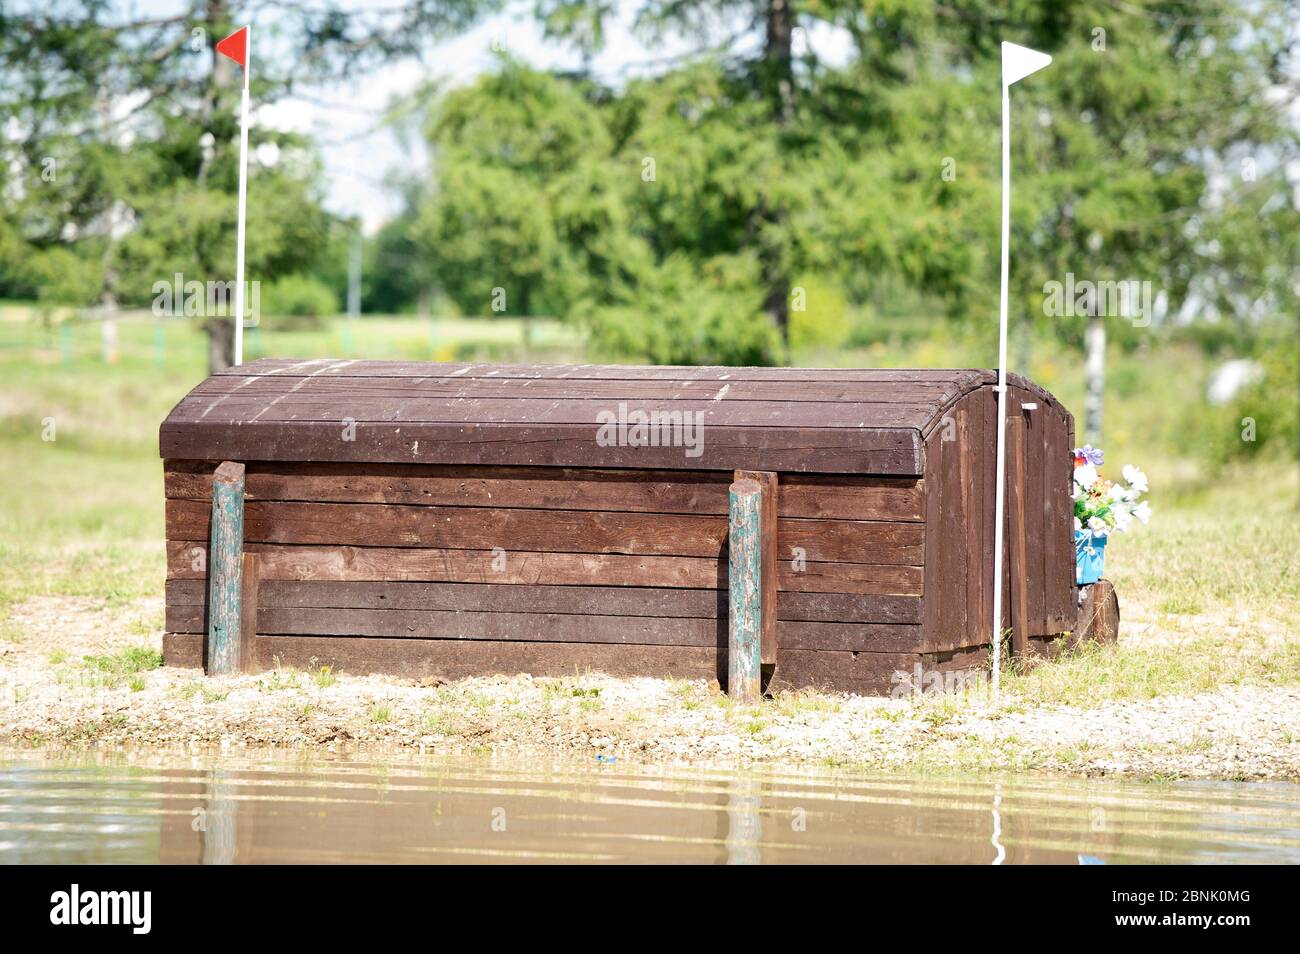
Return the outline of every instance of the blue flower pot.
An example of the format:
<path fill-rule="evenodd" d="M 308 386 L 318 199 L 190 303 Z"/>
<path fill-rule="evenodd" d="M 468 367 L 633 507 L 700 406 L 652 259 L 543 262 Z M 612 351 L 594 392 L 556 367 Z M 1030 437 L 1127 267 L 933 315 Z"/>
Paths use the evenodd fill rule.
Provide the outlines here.
<path fill-rule="evenodd" d="M 1103 577 L 1104 569 L 1104 553 L 1109 537 L 1095 534 L 1089 530 L 1075 530 L 1074 535 L 1076 554 L 1076 584 L 1081 585 L 1088 585 L 1096 582 Z"/>

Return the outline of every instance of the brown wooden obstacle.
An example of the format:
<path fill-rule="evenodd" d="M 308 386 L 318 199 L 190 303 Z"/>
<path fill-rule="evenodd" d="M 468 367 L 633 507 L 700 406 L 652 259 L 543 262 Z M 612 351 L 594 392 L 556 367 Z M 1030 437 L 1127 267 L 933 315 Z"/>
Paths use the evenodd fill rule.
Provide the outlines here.
<path fill-rule="evenodd" d="M 327 360 L 262 360 L 209 377 L 181 401 L 162 425 L 168 558 L 166 662 L 199 667 L 208 655 L 213 475 L 224 462 L 243 464 L 242 564 L 218 577 L 243 595 L 241 626 L 218 626 L 244 670 L 282 663 L 449 678 L 494 672 L 557 675 L 580 671 L 728 679 L 731 485 L 761 493 L 757 523 L 758 641 L 766 675 L 778 686 L 816 686 L 863 693 L 889 692 L 915 673 L 985 667 L 990 634 L 996 396 L 993 371 L 478 365 Z M 1005 624 L 1018 651 L 1077 625 L 1069 488 L 1074 420 L 1048 392 L 1014 375 L 1010 380 Z"/>

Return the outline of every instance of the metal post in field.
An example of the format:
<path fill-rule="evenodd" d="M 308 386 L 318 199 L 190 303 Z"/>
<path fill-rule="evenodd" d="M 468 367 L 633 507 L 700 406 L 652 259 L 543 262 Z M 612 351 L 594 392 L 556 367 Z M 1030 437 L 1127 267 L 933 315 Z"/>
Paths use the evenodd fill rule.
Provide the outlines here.
<path fill-rule="evenodd" d="M 728 693 L 736 703 L 753 704 L 759 701 L 761 694 L 762 549 L 762 487 L 756 480 L 735 481 L 730 487 L 729 506 L 728 586 L 729 592 Z"/>
<path fill-rule="evenodd" d="M 1001 664 L 1002 619 L 1002 577 L 1005 494 L 1008 303 L 1009 297 L 1009 240 L 1011 197 L 1010 99 L 1009 90 L 1014 83 L 1044 68 L 1053 61 L 1049 55 L 1004 41 L 1001 45 L 1002 63 L 1001 106 L 1002 146 L 1001 247 L 998 380 L 996 386 L 997 400 L 997 420 L 995 466 L 994 556 L 992 590 L 991 683 L 995 692 L 998 688 Z"/>
<path fill-rule="evenodd" d="M 226 461 L 217 468 L 213 479 L 208 567 L 209 588 L 208 605 L 208 635 L 206 666 L 208 675 L 234 674 L 241 670 L 240 648 L 242 617 L 243 555 L 245 467 L 242 463 Z"/>

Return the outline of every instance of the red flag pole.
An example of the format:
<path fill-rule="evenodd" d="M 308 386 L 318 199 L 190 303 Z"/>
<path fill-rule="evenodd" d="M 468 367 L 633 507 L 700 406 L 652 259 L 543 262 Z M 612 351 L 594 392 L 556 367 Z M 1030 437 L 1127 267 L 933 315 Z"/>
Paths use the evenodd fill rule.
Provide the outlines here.
<path fill-rule="evenodd" d="M 237 234 L 234 346 L 234 362 L 236 366 L 242 364 L 244 314 L 246 298 L 244 281 L 245 259 L 248 147 L 249 101 L 249 81 L 251 61 L 251 26 L 246 28 L 241 103 Z"/>

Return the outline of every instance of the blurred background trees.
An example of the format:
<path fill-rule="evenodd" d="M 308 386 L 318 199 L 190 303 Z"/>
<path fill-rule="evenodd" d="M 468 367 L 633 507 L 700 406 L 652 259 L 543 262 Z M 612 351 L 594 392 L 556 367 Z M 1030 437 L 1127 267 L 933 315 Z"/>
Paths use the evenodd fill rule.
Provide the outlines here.
<path fill-rule="evenodd" d="M 1273 370 L 1261 380 L 1283 409 L 1294 407 L 1300 177 L 1296 3 L 1288 0 L 1091 0 L 1084 2 L 869 0 L 639 0 L 636 19 L 646 40 L 691 49 L 624 78 L 540 68 L 502 54 L 496 69 L 467 84 L 429 83 L 397 111 L 417 121 L 433 160 L 427 174 L 395 179 L 405 210 L 365 240 L 363 309 L 374 314 L 449 308 L 468 316 L 554 317 L 583 328 L 595 353 L 623 360 L 681 363 L 779 363 L 815 348 L 862 347 L 885 335 L 985 327 L 996 313 L 998 234 L 998 42 L 1009 39 L 1052 53 L 1055 64 L 1017 92 L 1012 316 L 1018 366 L 1026 366 L 1032 341 L 1048 337 L 1078 355 L 1089 320 L 1046 315 L 1045 282 L 1147 280 L 1157 292 L 1152 326 L 1105 319 L 1112 345 L 1130 350 L 1181 337 L 1214 354 L 1254 356 Z M 55 0 L 0 17 L 0 58 L 7 76 L 0 95 L 0 296 L 104 309 L 148 305 L 153 282 L 175 273 L 220 278 L 233 272 L 237 78 L 213 60 L 211 45 L 251 11 L 271 18 L 274 55 L 254 65 L 254 100 L 263 104 L 412 55 L 500 8 L 478 0 L 421 0 L 376 20 L 355 4 L 187 0 L 173 16 L 127 18 L 117 6 L 95 0 Z M 254 128 L 248 273 L 268 285 L 264 307 L 297 314 L 342 307 L 353 224 L 325 212 L 320 155 L 311 142 L 259 125 Z M 586 62 L 606 41 L 614 0 L 539 0 L 528 14 Z M 823 59 L 813 37 L 839 36 L 848 55 Z"/>

